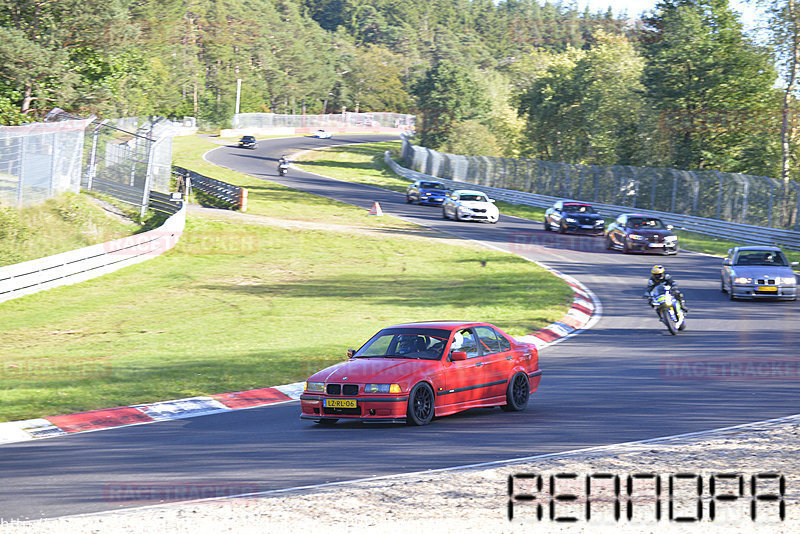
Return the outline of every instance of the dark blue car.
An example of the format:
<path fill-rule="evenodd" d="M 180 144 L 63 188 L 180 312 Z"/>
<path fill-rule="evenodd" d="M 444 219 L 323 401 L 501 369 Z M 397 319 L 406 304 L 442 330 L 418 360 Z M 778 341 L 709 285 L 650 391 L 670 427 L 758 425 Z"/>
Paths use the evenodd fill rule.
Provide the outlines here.
<path fill-rule="evenodd" d="M 407 188 L 406 199 L 408 203 L 416 202 L 418 204 L 435 205 L 439 206 L 443 203 L 448 192 L 449 192 L 445 185 L 439 182 L 426 180 L 417 180 Z"/>
<path fill-rule="evenodd" d="M 544 218 L 544 230 L 555 230 L 561 233 L 581 233 L 601 236 L 604 234 L 605 226 L 603 217 L 596 212 L 591 205 L 581 202 L 559 200 L 551 207 L 546 210 Z"/>

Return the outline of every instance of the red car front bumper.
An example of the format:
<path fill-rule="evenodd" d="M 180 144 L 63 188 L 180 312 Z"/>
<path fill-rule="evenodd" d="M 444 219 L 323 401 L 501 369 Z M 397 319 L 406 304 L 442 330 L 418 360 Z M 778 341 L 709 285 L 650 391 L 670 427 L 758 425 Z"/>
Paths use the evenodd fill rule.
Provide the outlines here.
<path fill-rule="evenodd" d="M 300 396 L 301 406 L 301 419 L 309 419 L 318 421 L 326 419 L 343 419 L 358 420 L 368 422 L 405 422 L 408 402 L 408 395 L 388 396 L 363 396 L 343 397 L 304 393 Z M 354 401 L 355 407 L 350 406 Z"/>

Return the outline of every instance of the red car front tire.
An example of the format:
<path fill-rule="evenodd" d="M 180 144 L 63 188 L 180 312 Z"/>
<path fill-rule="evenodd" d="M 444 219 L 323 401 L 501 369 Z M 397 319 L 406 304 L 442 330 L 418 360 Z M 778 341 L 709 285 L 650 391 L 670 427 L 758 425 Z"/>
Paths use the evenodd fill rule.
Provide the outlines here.
<path fill-rule="evenodd" d="M 412 425 L 421 426 L 429 424 L 433 418 L 435 409 L 434 393 L 430 386 L 425 382 L 420 382 L 413 387 L 409 395 L 407 411 L 407 422 Z"/>

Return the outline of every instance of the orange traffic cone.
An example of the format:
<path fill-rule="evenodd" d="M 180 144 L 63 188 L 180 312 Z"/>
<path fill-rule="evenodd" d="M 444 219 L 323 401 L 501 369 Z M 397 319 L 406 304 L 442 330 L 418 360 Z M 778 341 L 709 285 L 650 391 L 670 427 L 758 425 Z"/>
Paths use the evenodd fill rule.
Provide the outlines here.
<path fill-rule="evenodd" d="M 369 212 L 370 215 L 382 216 L 383 214 L 382 210 L 378 202 L 375 202 Z"/>

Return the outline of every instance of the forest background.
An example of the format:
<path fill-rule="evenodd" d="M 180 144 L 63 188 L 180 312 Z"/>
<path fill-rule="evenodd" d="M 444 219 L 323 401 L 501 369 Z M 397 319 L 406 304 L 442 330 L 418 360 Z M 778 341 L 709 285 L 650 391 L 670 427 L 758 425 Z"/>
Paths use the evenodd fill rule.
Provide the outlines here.
<path fill-rule="evenodd" d="M 743 29 L 741 17 L 725 0 L 662 0 L 640 17 L 576 8 L 576 4 L 533 0 L 35 0 L 0 0 L 0 124 L 11 125 L 40 120 L 54 106 L 77 115 L 195 117 L 206 127 L 227 126 L 233 114 L 237 79 L 242 79 L 241 112 L 308 113 L 391 111 L 417 114 L 418 140 L 422 145 L 451 153 L 532 158 L 585 164 L 608 164 L 719 170 L 797 180 L 797 79 L 800 43 L 800 11 L 795 0 L 754 0 L 766 14 L 758 39 Z"/>

